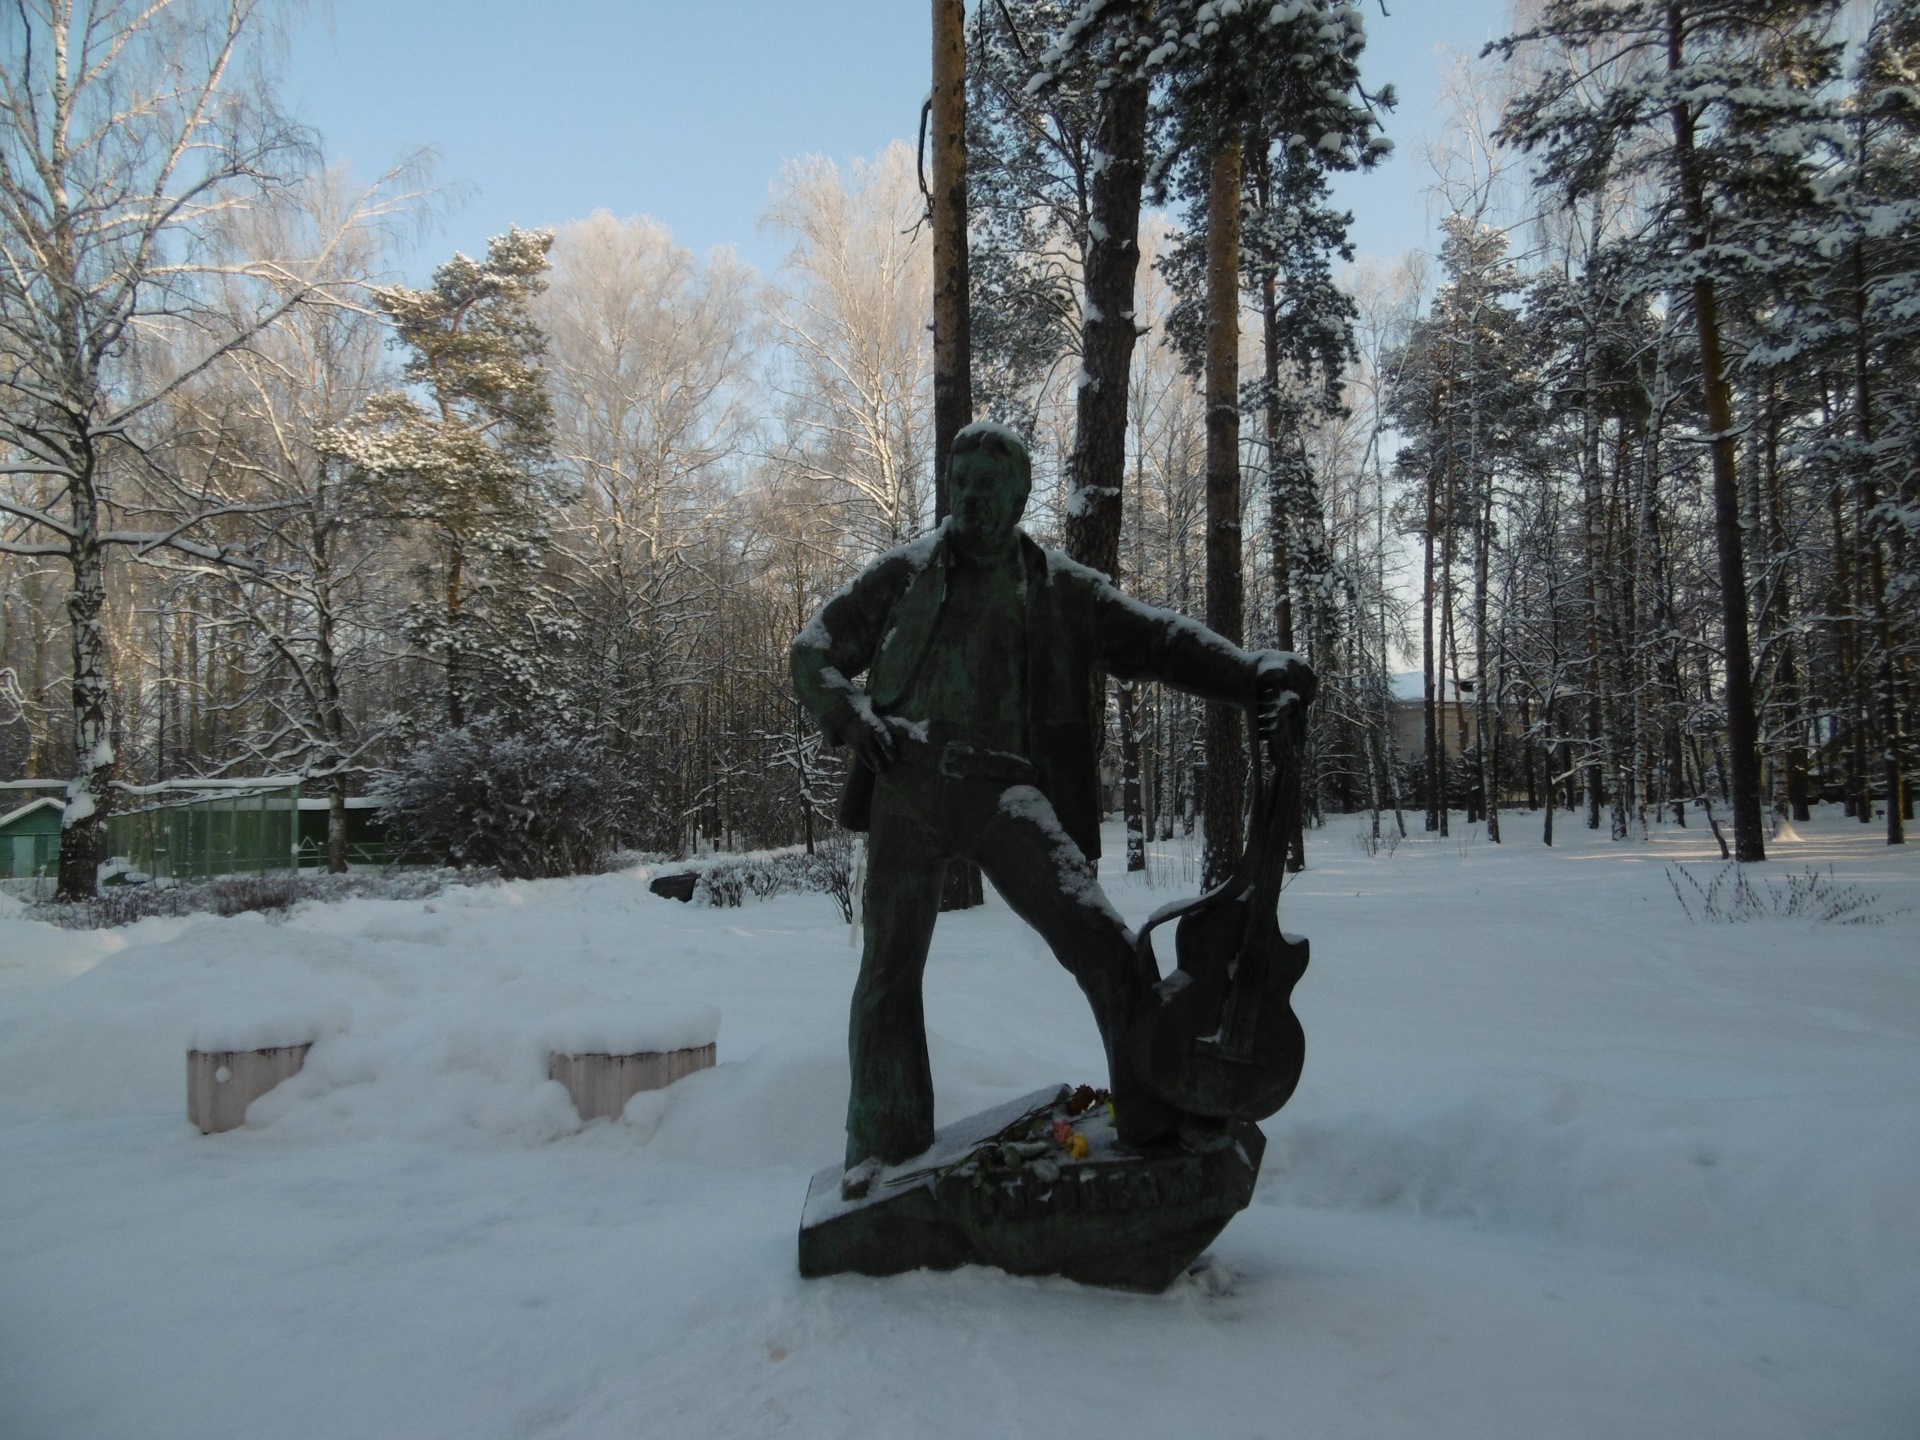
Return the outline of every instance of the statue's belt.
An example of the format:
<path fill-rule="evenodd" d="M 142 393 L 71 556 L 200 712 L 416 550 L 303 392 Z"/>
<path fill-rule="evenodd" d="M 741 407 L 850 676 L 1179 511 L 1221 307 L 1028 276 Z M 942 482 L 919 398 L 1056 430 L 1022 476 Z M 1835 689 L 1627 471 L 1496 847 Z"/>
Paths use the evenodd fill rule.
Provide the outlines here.
<path fill-rule="evenodd" d="M 1006 785 L 1037 784 L 1039 777 L 1038 767 L 1024 756 L 966 740 L 950 738 L 935 725 L 924 742 L 906 736 L 902 759 L 932 765 L 941 776 L 954 779 L 979 780 Z"/>
<path fill-rule="evenodd" d="M 939 773 L 946 777 L 960 779 L 976 779 L 1010 785 L 1035 783 L 1038 779 L 1038 768 L 1030 761 L 1019 755 L 959 741 L 947 741 L 940 751 Z"/>

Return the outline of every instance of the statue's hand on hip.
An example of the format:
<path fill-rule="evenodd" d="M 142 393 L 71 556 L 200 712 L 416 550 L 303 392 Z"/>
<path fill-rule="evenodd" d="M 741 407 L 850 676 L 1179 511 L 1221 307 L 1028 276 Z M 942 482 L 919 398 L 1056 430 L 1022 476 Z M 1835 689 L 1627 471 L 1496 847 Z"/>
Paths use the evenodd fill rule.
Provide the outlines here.
<path fill-rule="evenodd" d="M 1268 732 L 1278 730 L 1284 720 L 1299 724 L 1317 689 L 1317 681 L 1310 666 L 1296 653 L 1267 649 L 1258 653 L 1255 676 L 1255 696 L 1261 731 Z"/>
<path fill-rule="evenodd" d="M 891 768 L 897 757 L 896 738 L 884 719 L 875 713 L 869 704 L 859 702 L 837 738 L 840 743 L 851 746 L 858 758 L 877 775 Z"/>

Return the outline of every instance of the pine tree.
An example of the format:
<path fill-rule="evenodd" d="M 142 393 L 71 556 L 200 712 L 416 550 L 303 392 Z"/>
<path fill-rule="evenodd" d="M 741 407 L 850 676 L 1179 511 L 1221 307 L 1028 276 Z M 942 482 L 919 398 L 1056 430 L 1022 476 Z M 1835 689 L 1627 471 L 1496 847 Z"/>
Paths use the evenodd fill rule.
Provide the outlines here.
<path fill-rule="evenodd" d="M 1330 0 L 1294 0 L 1269 6 L 1244 0 L 1165 0 L 1152 8 L 1149 23 L 1157 42 L 1142 64 L 1161 78 L 1160 118 L 1165 143 L 1151 187 L 1162 198 L 1176 194 L 1206 208 L 1207 624 L 1237 642 L 1244 638 L 1239 428 L 1238 319 L 1241 300 L 1243 189 L 1249 151 L 1283 147 L 1307 194 L 1313 174 L 1373 163 L 1387 147 L 1375 134 L 1378 116 L 1360 86 L 1358 61 L 1366 39 L 1358 10 Z M 1224 879 L 1239 857 L 1244 794 L 1241 716 L 1228 706 L 1208 710 L 1206 748 L 1207 884 Z"/>
<path fill-rule="evenodd" d="M 1574 63 L 1545 65 L 1540 79 L 1510 105 L 1503 132 L 1524 148 L 1542 151 L 1541 179 L 1576 203 L 1610 181 L 1639 175 L 1657 181 L 1665 198 L 1657 248 L 1649 252 L 1647 280 L 1688 304 L 1697 347 L 1713 481 L 1715 537 L 1722 606 L 1721 633 L 1736 856 L 1745 862 L 1765 859 L 1747 569 L 1738 479 L 1731 367 L 1723 327 L 1723 293 L 1729 284 L 1771 264 L 1764 233 L 1777 218 L 1782 194 L 1809 180 L 1802 158 L 1819 135 L 1821 90 L 1834 76 L 1839 50 L 1829 37 L 1839 0 L 1548 0 L 1535 27 L 1489 47 L 1509 59 L 1521 48 L 1548 44 Z"/>
<path fill-rule="evenodd" d="M 457 730 L 473 716 L 497 710 L 521 711 L 559 698 L 550 672 L 557 621 L 542 608 L 536 579 L 546 535 L 542 506 L 558 498 L 548 466 L 552 447 L 552 411 L 542 362 L 546 341 L 529 308 L 543 286 L 553 232 L 514 229 L 491 240 L 484 261 L 458 254 L 435 271 L 431 289 L 381 288 L 373 296 L 408 353 L 404 375 L 413 389 L 390 391 L 370 399 L 361 417 L 333 432 L 333 448 L 380 490 L 390 518 L 417 526 L 430 552 L 422 573 L 430 595 L 416 616 L 415 637 L 444 667 L 446 722 Z"/>

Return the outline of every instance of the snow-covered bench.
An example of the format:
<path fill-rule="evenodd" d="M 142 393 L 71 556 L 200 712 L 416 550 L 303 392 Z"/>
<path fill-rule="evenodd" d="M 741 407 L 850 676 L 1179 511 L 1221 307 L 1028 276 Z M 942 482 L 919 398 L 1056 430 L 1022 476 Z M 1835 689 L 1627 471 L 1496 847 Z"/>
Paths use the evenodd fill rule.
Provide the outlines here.
<path fill-rule="evenodd" d="M 249 1105 L 301 1069 L 313 1044 L 323 1031 L 344 1027 L 344 1016 L 329 1008 L 200 1020 L 187 1051 L 187 1107 L 189 1120 L 205 1134 L 219 1133 L 243 1126 Z"/>
<path fill-rule="evenodd" d="M 612 1011 L 572 1012 L 550 1018 L 545 1025 L 549 1077 L 566 1087 L 582 1120 L 620 1116 L 634 1094 L 665 1087 L 715 1063 L 720 1013 L 709 1005 Z"/>

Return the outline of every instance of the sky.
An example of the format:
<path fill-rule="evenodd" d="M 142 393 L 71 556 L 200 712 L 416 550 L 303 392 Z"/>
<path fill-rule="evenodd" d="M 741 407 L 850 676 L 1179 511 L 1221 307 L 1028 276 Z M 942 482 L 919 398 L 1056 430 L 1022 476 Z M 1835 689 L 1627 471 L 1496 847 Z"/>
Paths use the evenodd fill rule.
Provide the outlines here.
<path fill-rule="evenodd" d="M 368 181 L 420 146 L 434 149 L 442 192 L 439 220 L 403 258 L 416 284 L 456 248 L 474 255 L 507 226 L 555 226 L 605 208 L 620 216 L 650 215 L 697 253 L 728 245 L 765 273 L 779 266 L 785 245 L 758 223 L 783 160 L 815 152 L 842 162 L 914 137 L 931 67 L 928 0 L 567 0 L 547 8 L 497 0 L 334 0 L 301 20 L 291 32 L 283 99 L 292 114 L 319 129 L 329 156 Z M 1370 40 L 1362 74 L 1370 91 L 1392 82 L 1402 101 L 1387 127 L 1398 148 L 1389 163 L 1368 174 L 1342 178 L 1336 197 L 1354 213 L 1353 240 L 1361 253 L 1389 257 L 1429 242 L 1423 141 L 1441 127 L 1440 82 L 1454 55 L 1472 52 L 1506 28 L 1509 0 L 1385 0 L 1363 0 Z"/>

